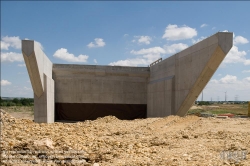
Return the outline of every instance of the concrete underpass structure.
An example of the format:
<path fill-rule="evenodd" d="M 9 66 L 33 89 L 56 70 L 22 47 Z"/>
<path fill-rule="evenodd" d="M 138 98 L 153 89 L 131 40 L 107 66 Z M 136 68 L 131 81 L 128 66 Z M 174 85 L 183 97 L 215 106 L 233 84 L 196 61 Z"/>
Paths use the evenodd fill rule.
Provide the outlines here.
<path fill-rule="evenodd" d="M 170 115 L 175 115 L 184 116 L 197 98 L 225 57 L 233 45 L 233 33 L 227 32 L 219 32 L 182 51 L 149 67 L 135 67 L 113 66 L 63 64 L 53 64 L 34 41 L 30 40 L 22 40 L 22 51 L 31 82 L 34 93 L 34 121 L 40 123 L 50 123 L 61 120 L 74 121 L 90 120 L 109 115 L 113 115 L 121 119 L 130 119 L 152 117 L 162 117 Z"/>

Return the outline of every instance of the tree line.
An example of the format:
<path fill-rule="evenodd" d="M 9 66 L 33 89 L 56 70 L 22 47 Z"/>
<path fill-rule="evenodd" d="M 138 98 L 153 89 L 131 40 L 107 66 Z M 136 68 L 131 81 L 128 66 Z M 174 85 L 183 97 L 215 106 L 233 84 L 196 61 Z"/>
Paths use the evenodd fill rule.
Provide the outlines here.
<path fill-rule="evenodd" d="M 0 97 L 1 106 L 33 106 L 34 104 L 34 99 L 32 98 L 20 98 L 22 99 L 15 98 L 11 100 L 5 100 Z"/>

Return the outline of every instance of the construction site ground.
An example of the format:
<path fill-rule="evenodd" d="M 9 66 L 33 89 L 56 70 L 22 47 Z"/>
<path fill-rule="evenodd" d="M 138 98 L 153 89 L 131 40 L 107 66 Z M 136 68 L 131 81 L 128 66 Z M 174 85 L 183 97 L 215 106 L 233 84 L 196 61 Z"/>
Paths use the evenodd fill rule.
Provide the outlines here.
<path fill-rule="evenodd" d="M 130 120 L 120 120 L 113 116 L 109 116 L 96 119 L 98 120 L 73 123 L 60 123 L 58 122 L 50 124 L 40 123 L 40 124 L 32 122 L 32 114 L 25 118 L 25 116 L 15 117 L 1 109 L 1 161 L 2 165 L 92 165 L 97 166 L 124 165 L 122 166 L 155 165 L 197 166 L 220 165 L 250 165 L 250 118 L 233 118 L 221 119 L 212 117 L 208 118 L 204 118 L 192 115 L 184 117 L 172 116 L 161 118 L 153 118 Z"/>

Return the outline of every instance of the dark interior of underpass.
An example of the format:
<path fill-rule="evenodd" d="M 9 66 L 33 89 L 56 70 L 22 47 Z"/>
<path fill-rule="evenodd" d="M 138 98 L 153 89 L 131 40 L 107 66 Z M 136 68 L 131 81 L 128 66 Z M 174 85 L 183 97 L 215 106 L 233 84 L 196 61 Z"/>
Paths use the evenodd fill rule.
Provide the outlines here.
<path fill-rule="evenodd" d="M 55 103 L 55 121 L 77 121 L 94 120 L 100 117 L 103 117 L 111 115 L 117 117 L 118 119 L 125 120 L 130 120 L 142 118 L 146 118 L 147 116 L 147 105 L 145 104 L 117 104 L 95 103 Z"/>

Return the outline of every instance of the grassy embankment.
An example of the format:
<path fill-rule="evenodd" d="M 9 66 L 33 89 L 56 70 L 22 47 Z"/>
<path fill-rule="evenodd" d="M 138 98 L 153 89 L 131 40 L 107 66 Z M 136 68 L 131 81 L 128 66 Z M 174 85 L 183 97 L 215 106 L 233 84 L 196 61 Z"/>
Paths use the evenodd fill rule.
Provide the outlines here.
<path fill-rule="evenodd" d="M 195 114 L 204 113 L 217 114 L 222 114 L 229 113 L 237 115 L 247 115 L 248 111 L 248 104 L 215 104 L 213 105 L 195 106 L 191 108 L 188 112 L 188 114 Z"/>

